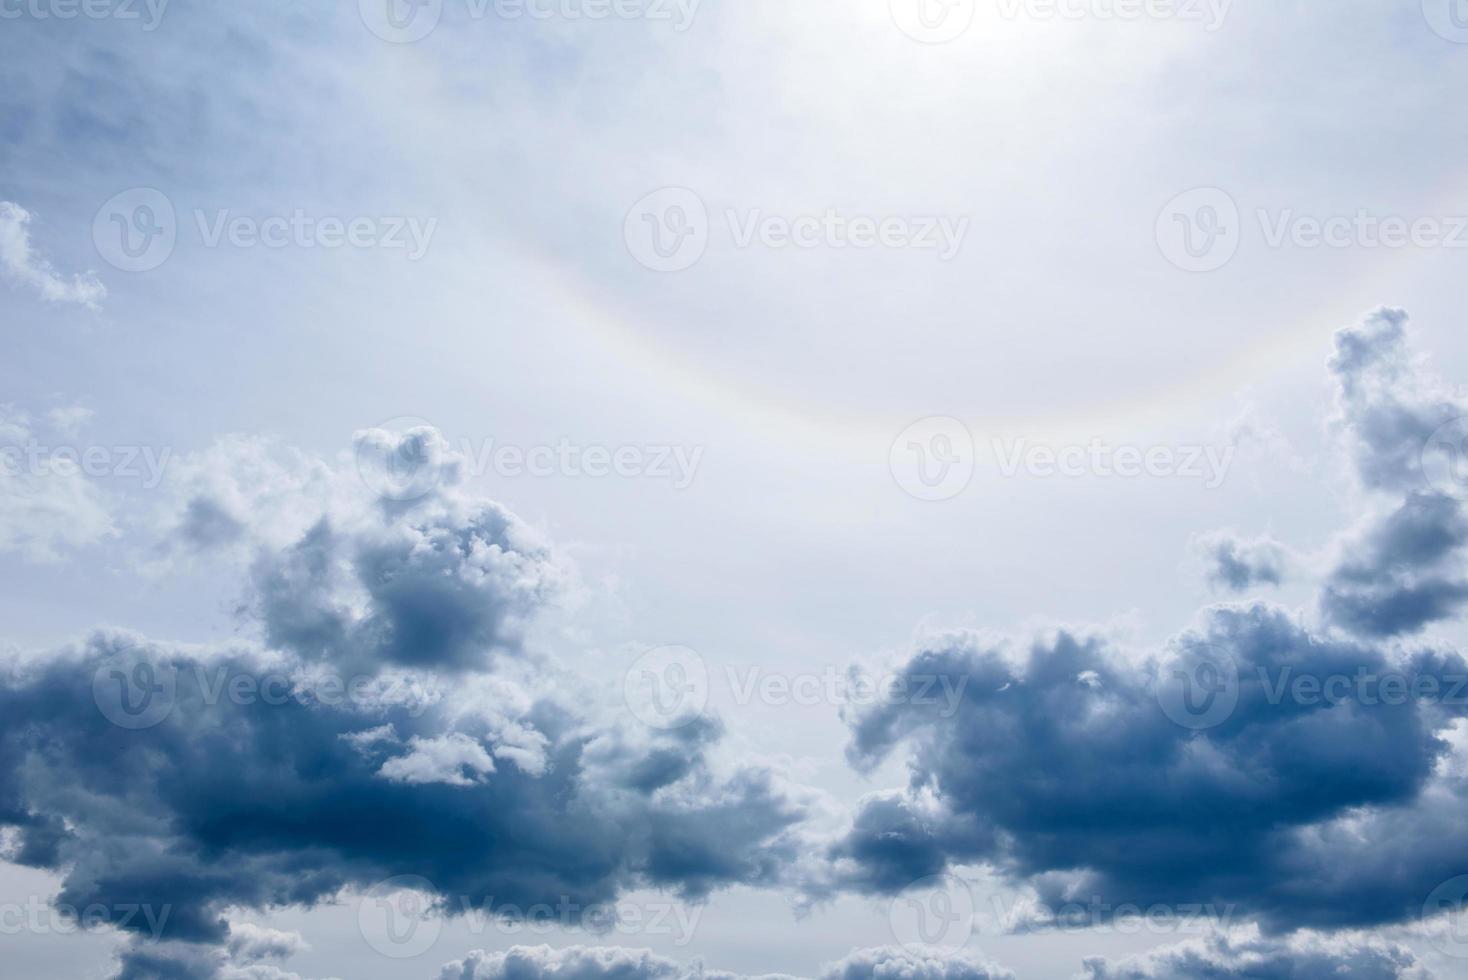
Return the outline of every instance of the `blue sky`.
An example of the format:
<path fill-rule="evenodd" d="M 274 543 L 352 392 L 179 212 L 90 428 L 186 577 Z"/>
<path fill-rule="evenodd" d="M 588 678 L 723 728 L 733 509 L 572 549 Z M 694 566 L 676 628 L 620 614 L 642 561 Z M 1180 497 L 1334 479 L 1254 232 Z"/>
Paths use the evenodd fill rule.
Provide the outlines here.
<path fill-rule="evenodd" d="M 682 973 L 694 961 L 742 975 L 948 971 L 947 976 L 1195 976 L 1202 967 L 1354 968 L 1359 976 L 1468 976 L 1466 960 L 1403 897 L 1468 872 L 1442 801 L 1459 799 L 1464 729 L 1451 704 L 1329 706 L 1240 701 L 1219 725 L 1193 730 L 1167 717 L 1166 664 L 1222 648 L 1242 676 L 1359 668 L 1451 680 L 1461 630 L 1459 480 L 1443 454 L 1468 383 L 1461 319 L 1468 218 L 1460 118 L 1468 45 L 1449 0 L 1401 3 L 933 2 L 443 3 L 386 5 L 132 3 L 0 2 L 0 319 L 13 351 L 0 367 L 0 609 L 6 704 L 47 731 L 0 721 L 0 823 L 9 824 L 0 911 L 100 894 L 108 906 L 151 900 L 205 924 L 154 949 L 117 930 L 22 929 L 12 946 L 27 975 L 348 977 L 562 975 Z M 140 651 L 151 667 L 187 675 L 204 663 L 257 678 L 338 669 L 388 687 L 340 712 L 193 702 L 139 732 L 119 729 L 86 691 L 105 661 Z M 698 920 L 683 943 L 663 929 L 505 931 L 447 911 L 494 894 L 639 902 Z M 363 932 L 364 893 L 399 874 L 425 877 L 441 901 L 433 946 L 408 960 L 383 955 Z M 1230 906 L 1228 928 L 1032 927 L 1023 913 L 1067 894 L 1117 903 Z M 958 879 L 984 912 L 975 935 L 915 954 L 895 903 L 936 873 Z M 698 723 L 650 726 L 635 693 L 650 650 L 656 678 L 693 665 Z M 362 844 L 276 778 L 315 762 L 380 843 Z M 511 945 L 652 947 L 657 960 L 504 957 Z M 220 768 L 298 815 L 294 838 L 219 788 Z M 849 667 L 879 682 L 908 679 L 898 702 L 853 698 Z M 1021 706 L 979 696 L 986 682 L 1037 693 Z M 407 820 L 444 851 L 388 844 Z M 209 894 L 199 862 L 219 862 L 235 885 Z M 138 855 L 186 864 L 169 884 Z M 1194 873 L 1156 871 L 1148 847 Z M 1211 847 L 1234 828 L 1252 850 Z"/>

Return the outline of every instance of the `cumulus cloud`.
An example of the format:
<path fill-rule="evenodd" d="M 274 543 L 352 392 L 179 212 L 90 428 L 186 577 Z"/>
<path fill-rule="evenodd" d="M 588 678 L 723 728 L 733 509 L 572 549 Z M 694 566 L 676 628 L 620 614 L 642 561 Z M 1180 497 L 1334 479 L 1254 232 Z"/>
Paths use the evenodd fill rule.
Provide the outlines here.
<path fill-rule="evenodd" d="M 115 980 L 307 980 L 277 964 L 308 948 L 299 935 L 242 923 L 235 926 L 230 942 L 225 948 L 175 942 L 126 946 L 118 951 Z"/>
<path fill-rule="evenodd" d="M 1062 630 L 1024 643 L 959 631 L 926 641 L 897 668 L 908 681 L 941 676 L 964 692 L 957 713 L 915 703 L 883 703 L 850 712 L 849 758 L 859 770 L 872 771 L 900 747 L 906 751 L 909 785 L 864 799 L 848 832 L 830 846 L 832 887 L 889 894 L 955 863 L 984 863 L 1036 892 L 1044 909 L 1097 924 L 1120 905 L 1209 906 L 1278 929 L 1366 926 L 1414 919 L 1434 886 L 1468 868 L 1468 834 L 1451 819 L 1468 801 L 1453 735 L 1468 709 L 1468 664 L 1453 650 L 1382 644 L 1458 608 L 1451 568 L 1465 537 L 1456 499 L 1427 488 L 1419 457 L 1436 415 L 1423 408 L 1429 386 L 1406 345 L 1405 318 L 1388 310 L 1339 335 L 1331 366 L 1340 387 L 1341 434 L 1365 489 L 1397 501 L 1345 544 L 1340 563 L 1322 589 L 1323 624 L 1269 603 L 1210 607 L 1161 651 L 1125 651 L 1105 636 Z M 1418 439 L 1409 453 L 1398 443 L 1404 433 Z"/>
<path fill-rule="evenodd" d="M 1468 541 L 1468 520 L 1461 508 L 1468 491 L 1453 457 L 1434 468 L 1434 452 L 1454 454 L 1462 450 L 1462 435 L 1453 430 L 1454 420 L 1468 416 L 1468 409 L 1451 398 L 1409 345 L 1406 314 L 1397 310 L 1379 310 L 1358 325 L 1338 332 L 1329 366 L 1338 388 L 1336 427 L 1348 449 L 1357 479 L 1365 489 L 1388 499 L 1342 542 L 1342 555 L 1321 593 L 1321 612 L 1333 624 L 1366 636 L 1387 637 L 1411 633 L 1454 615 L 1468 599 L 1468 573 L 1464 567 L 1464 546 Z"/>
<path fill-rule="evenodd" d="M 1431 980 L 1432 974 L 1418 962 L 1412 951 L 1400 945 L 1357 937 L 1328 938 L 1307 934 L 1286 940 L 1268 938 L 1252 932 L 1239 935 L 1220 933 L 1113 962 L 1100 958 L 1087 958 L 1079 980 L 1308 980 L 1312 978 L 1339 980 Z"/>
<path fill-rule="evenodd" d="M 1219 591 L 1243 592 L 1260 585 L 1280 586 L 1285 576 L 1289 556 L 1283 545 L 1267 535 L 1246 539 L 1229 530 L 1220 530 L 1199 536 L 1194 542 L 1194 550 L 1204 563 L 1204 573 L 1208 584 Z"/>
<path fill-rule="evenodd" d="M 69 280 L 55 269 L 32 245 L 30 235 L 32 214 L 14 202 L 0 201 L 0 270 L 11 280 L 33 289 L 50 302 L 75 303 L 92 310 L 99 310 L 101 301 L 106 297 L 106 289 L 93 272 L 89 271 L 73 275 Z"/>
<path fill-rule="evenodd" d="M 555 573 L 549 548 L 505 510 L 446 482 L 411 500 L 378 496 L 363 507 L 327 508 L 296 541 L 274 548 L 258 533 L 245 618 L 260 625 L 260 640 L 223 648 L 194 648 L 105 630 L 62 650 L 11 659 L 0 673 L 0 824 L 12 827 L 14 861 L 62 875 L 61 902 L 78 907 L 167 907 L 162 938 L 217 946 L 232 940 L 227 910 L 313 905 L 411 871 L 441 915 L 487 905 L 594 908 L 633 888 L 665 889 L 692 901 L 729 884 L 777 886 L 798 862 L 805 802 L 777 773 L 722 753 L 717 725 L 661 733 L 610 710 L 573 675 L 517 643 L 510 623 L 533 615 Z M 173 951 L 131 953 L 127 968 L 136 971 Z M 209 949 L 177 956 L 211 959 Z"/>
<path fill-rule="evenodd" d="M 436 980 L 702 980 L 757 980 L 753 978 L 705 969 L 701 962 L 688 967 L 646 950 L 615 947 L 572 947 L 561 949 L 516 946 L 505 952 L 474 951 L 467 958 L 444 965 Z M 897 947 L 884 947 L 857 951 L 824 969 L 819 980 L 1013 980 L 1013 973 L 963 952 L 944 955 L 928 954 Z M 762 980 L 796 980 L 777 974 L 765 976 Z"/>

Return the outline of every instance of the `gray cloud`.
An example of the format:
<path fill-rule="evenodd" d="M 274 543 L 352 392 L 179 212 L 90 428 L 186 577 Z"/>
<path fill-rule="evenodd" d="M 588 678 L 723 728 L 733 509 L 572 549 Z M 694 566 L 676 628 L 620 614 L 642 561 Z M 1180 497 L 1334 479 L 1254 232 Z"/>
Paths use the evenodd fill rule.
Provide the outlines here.
<path fill-rule="evenodd" d="M 462 960 L 446 964 L 437 980 L 694 980 L 699 977 L 714 980 L 758 980 L 704 969 L 701 964 L 686 966 L 646 950 L 611 947 L 573 947 L 562 949 L 517 946 L 503 952 L 476 951 Z M 928 955 L 895 946 L 859 950 L 822 971 L 821 980 L 1014 980 L 1011 972 L 967 954 Z M 796 980 L 782 975 L 768 975 L 761 980 Z"/>
<path fill-rule="evenodd" d="M 190 648 L 105 630 L 62 650 L 14 659 L 0 679 L 0 824 L 15 828 L 12 860 L 62 874 L 61 903 L 166 909 L 161 938 L 218 945 L 235 938 L 224 919 L 228 909 L 311 905 L 398 875 L 417 874 L 441 915 L 492 906 L 593 908 L 633 888 L 665 889 L 692 901 L 731 883 L 776 887 L 797 862 L 805 805 L 772 770 L 724 758 L 716 723 L 661 733 L 597 707 L 578 679 L 516 643 L 507 623 L 533 614 L 555 563 L 512 514 L 449 485 L 412 503 L 329 510 L 296 543 L 256 553 L 247 620 L 261 623 L 266 642 L 219 649 Z M 168 975 L 169 958 L 211 957 L 209 950 L 174 953 L 141 948 L 129 955 L 125 976 Z M 142 932 L 146 923 L 116 918 L 119 928 Z"/>
<path fill-rule="evenodd" d="M 1164 650 L 1141 658 L 1101 636 L 1063 630 L 1022 645 L 957 631 L 923 644 L 898 668 L 904 678 L 943 677 L 965 694 L 956 714 L 913 703 L 880 704 L 851 712 L 848 757 L 859 770 L 872 771 L 901 745 L 910 771 L 908 787 L 867 798 L 846 834 L 830 847 L 831 888 L 890 893 L 952 864 L 981 862 L 1034 889 L 1048 912 L 1096 925 L 1120 905 L 1207 906 L 1279 930 L 1365 926 L 1413 919 L 1436 884 L 1468 868 L 1468 834 L 1449 817 L 1468 800 L 1468 786 L 1455 768 L 1457 727 L 1468 710 L 1467 666 L 1457 652 L 1381 645 L 1380 641 L 1453 614 L 1463 596 L 1453 569 L 1468 531 L 1457 500 L 1427 489 L 1419 461 L 1423 441 L 1402 447 L 1403 432 L 1424 440 L 1436 415 L 1422 407 L 1428 387 L 1406 345 L 1405 317 L 1386 310 L 1339 334 L 1331 367 L 1339 383 L 1342 433 L 1363 484 L 1372 493 L 1399 495 L 1396 506 L 1344 543 L 1343 558 L 1320 593 L 1325 627 L 1269 603 L 1209 608 Z M 1178 717 L 1173 701 L 1219 706 L 1212 718 Z M 1384 698 L 1372 679 L 1392 678 L 1414 694 Z M 1334 697 L 1294 685 L 1336 684 Z"/>
<path fill-rule="evenodd" d="M 1222 591 L 1243 592 L 1260 585 L 1279 585 L 1284 581 L 1289 556 L 1282 544 L 1267 536 L 1245 539 L 1230 531 L 1216 531 L 1199 537 L 1194 543 L 1195 550 L 1205 563 L 1205 578 L 1212 587 Z"/>
<path fill-rule="evenodd" d="M 1190 941 L 1114 962 L 1099 958 L 1088 958 L 1079 980 L 1431 980 L 1431 973 L 1417 962 L 1415 955 L 1406 947 L 1377 940 L 1349 938 L 1333 939 L 1305 936 L 1288 941 L 1249 935 L 1233 937 L 1226 934 L 1216 934 L 1205 939 Z"/>

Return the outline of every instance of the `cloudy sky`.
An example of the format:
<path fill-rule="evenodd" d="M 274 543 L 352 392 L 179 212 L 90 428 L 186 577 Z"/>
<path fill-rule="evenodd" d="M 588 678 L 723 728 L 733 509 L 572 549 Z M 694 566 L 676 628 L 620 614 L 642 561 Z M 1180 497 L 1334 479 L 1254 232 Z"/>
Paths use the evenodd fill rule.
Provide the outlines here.
<path fill-rule="evenodd" d="M 1460 0 L 741 0 L 261 0 L 0 0 L 0 621 L 0 936 L 14 975 L 134 980 L 531 980 L 1137 978 L 1468 978 L 1468 534 L 1467 135 L 1468 7 Z"/>

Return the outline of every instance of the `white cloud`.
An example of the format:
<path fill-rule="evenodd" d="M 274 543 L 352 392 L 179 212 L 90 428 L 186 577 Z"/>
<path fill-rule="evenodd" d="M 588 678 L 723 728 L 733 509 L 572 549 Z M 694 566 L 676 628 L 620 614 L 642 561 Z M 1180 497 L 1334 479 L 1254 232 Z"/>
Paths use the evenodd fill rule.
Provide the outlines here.
<path fill-rule="evenodd" d="M 62 303 L 75 303 L 96 311 L 108 292 L 92 271 L 74 274 L 69 281 L 33 248 L 29 235 L 30 213 L 14 202 L 0 201 L 0 268 L 8 278 L 34 288 L 47 301 Z"/>

